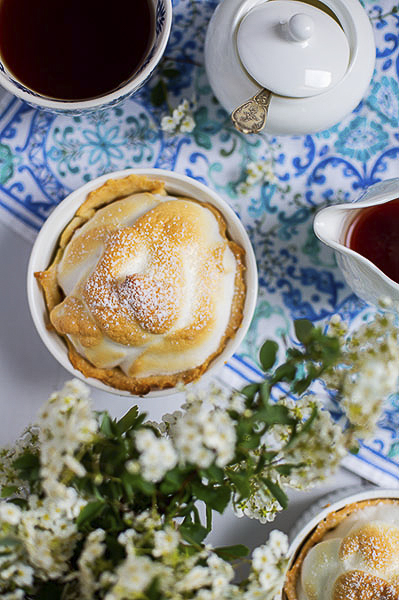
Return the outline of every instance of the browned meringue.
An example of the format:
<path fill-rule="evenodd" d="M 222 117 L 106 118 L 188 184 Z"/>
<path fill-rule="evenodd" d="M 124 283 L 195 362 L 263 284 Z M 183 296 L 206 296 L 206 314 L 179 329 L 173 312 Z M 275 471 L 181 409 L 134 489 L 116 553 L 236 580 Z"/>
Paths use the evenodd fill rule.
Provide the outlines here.
<path fill-rule="evenodd" d="M 35 274 L 44 290 L 51 324 L 67 343 L 71 363 L 87 377 L 94 377 L 115 388 L 143 395 L 152 389 L 163 389 L 198 379 L 215 357 L 220 354 L 241 323 L 245 296 L 243 249 L 227 237 L 226 224 L 221 214 L 213 206 L 188 198 L 168 196 L 163 183 L 141 176 L 132 175 L 118 180 L 110 180 L 89 195 L 61 236 L 56 257 L 47 270 Z"/>
<path fill-rule="evenodd" d="M 399 600 L 399 500 L 389 499 L 363 501 L 350 505 L 339 511 L 330 514 L 320 523 L 305 543 L 287 575 L 285 593 L 288 600 Z"/>

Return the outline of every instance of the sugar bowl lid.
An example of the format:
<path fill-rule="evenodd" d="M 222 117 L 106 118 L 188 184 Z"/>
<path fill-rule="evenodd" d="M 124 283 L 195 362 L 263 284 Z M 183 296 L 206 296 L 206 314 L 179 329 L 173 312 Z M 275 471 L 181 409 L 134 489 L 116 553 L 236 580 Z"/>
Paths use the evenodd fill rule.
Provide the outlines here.
<path fill-rule="evenodd" d="M 261 86 L 277 95 L 300 98 L 318 95 L 333 87 L 342 79 L 347 70 L 350 57 L 350 48 L 347 36 L 337 21 L 326 12 L 302 1 L 294 0 L 274 0 L 258 4 L 243 17 L 237 32 L 237 49 L 239 57 L 248 74 Z"/>

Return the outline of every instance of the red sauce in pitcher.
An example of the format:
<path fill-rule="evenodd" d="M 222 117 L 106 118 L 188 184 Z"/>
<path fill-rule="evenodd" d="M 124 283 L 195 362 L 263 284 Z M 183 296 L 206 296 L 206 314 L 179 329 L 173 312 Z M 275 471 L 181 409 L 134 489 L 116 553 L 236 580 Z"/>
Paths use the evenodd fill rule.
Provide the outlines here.
<path fill-rule="evenodd" d="M 399 283 L 399 198 L 388 202 L 370 207 L 364 208 L 358 212 L 350 224 L 345 237 L 345 245 L 369 260 L 394 281 Z"/>

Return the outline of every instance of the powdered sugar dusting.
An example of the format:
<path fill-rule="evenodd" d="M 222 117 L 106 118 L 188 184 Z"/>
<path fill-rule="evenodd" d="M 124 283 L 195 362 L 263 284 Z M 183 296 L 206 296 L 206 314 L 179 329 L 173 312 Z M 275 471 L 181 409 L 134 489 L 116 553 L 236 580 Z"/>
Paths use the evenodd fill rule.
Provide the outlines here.
<path fill-rule="evenodd" d="M 236 259 L 229 247 L 228 240 L 221 235 L 215 215 L 201 204 L 184 199 L 171 199 L 160 195 L 158 204 L 139 216 L 133 223 L 127 217 L 126 198 L 123 212 L 125 226 L 110 228 L 102 238 L 103 252 L 89 274 L 83 272 L 73 291 L 82 301 L 104 335 L 101 345 L 101 365 L 108 348 L 114 365 L 116 352 L 121 354 L 119 365 L 126 373 L 145 376 L 155 374 L 176 373 L 199 365 L 216 351 L 226 331 L 230 318 L 230 308 L 235 292 Z M 92 348 L 88 359 L 95 364 L 94 352 Z M 117 206 L 112 212 L 112 220 L 117 212 Z M 84 234 L 81 240 L 82 247 L 86 242 Z M 81 256 L 87 256 L 87 252 L 81 252 Z"/>
<path fill-rule="evenodd" d="M 337 580 L 334 589 L 333 600 L 399 600 L 399 590 L 396 585 L 392 585 L 388 582 L 378 577 L 362 571 L 355 570 L 341 575 Z"/>

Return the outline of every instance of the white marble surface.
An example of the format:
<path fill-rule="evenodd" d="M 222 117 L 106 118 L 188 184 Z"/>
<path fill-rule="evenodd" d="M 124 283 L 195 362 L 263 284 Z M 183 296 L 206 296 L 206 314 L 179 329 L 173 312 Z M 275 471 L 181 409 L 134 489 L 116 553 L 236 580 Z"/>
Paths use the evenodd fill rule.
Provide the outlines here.
<path fill-rule="evenodd" d="M 53 390 L 59 389 L 71 375 L 55 361 L 41 341 L 31 320 L 26 297 L 26 271 L 31 247 L 30 243 L 4 225 L 0 223 L 0 387 L 0 445 L 11 444 L 27 424 L 35 420 L 39 408 Z M 245 518 L 239 519 L 228 509 L 224 515 L 215 515 L 215 526 L 210 541 L 216 545 L 242 543 L 252 548 L 262 543 L 273 526 L 290 533 L 301 514 L 320 497 L 335 490 L 368 483 L 342 468 L 335 476 L 309 492 L 290 493 L 290 504 L 287 510 L 279 514 L 273 524 L 263 525 Z M 106 409 L 115 417 L 122 415 L 133 403 L 129 399 L 93 389 L 92 393 L 95 409 Z M 139 407 L 148 412 L 150 419 L 158 420 L 164 412 L 170 412 L 178 408 L 182 396 L 170 397 L 163 399 L 137 399 Z"/>

